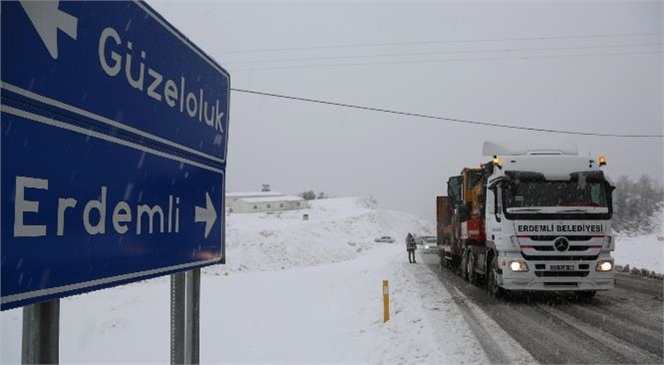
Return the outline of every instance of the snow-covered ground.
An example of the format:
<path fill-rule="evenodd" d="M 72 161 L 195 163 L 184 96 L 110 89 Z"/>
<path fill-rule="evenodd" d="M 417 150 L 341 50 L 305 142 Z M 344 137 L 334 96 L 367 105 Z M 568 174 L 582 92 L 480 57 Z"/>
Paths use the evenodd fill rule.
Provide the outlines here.
<path fill-rule="evenodd" d="M 232 214 L 227 216 L 227 265 L 203 269 L 201 297 L 201 362 L 206 363 L 318 363 L 427 364 L 488 363 L 487 359 L 451 297 L 460 293 L 450 294 L 427 267 L 408 263 L 403 240 L 407 233 L 430 234 L 435 231 L 433 224 L 410 214 L 378 210 L 367 199 L 346 198 L 314 201 L 310 210 L 268 214 Z M 169 363 L 169 279 L 164 277 L 61 300 L 60 358 L 62 363 Z M 618 264 L 627 264 L 661 270 L 664 243 L 659 235 L 632 238 L 622 237 L 617 240 L 616 260 Z M 21 310 L 10 310 L 1 313 L 0 363 L 20 363 Z M 389 280 L 391 320 L 383 324 L 382 280 Z M 534 363 L 525 351 L 515 351 L 514 363 Z M 398 240 L 395 244 L 375 243 L 374 238 L 389 234 Z M 513 349 L 520 347 L 507 338 L 503 345 Z M 301 219 L 304 213 L 309 214 L 308 222 Z"/>
<path fill-rule="evenodd" d="M 659 232 L 661 233 L 636 236 L 616 235 L 616 248 L 613 254 L 615 259 L 616 265 L 628 265 L 632 268 L 643 268 L 660 273 L 664 273 L 664 232 Z"/>
<path fill-rule="evenodd" d="M 655 215 L 651 217 L 651 225 L 659 228 L 653 233 L 649 234 L 627 233 L 619 233 L 615 235 L 616 245 L 613 255 L 617 265 L 628 265 L 632 268 L 646 269 L 660 273 L 664 273 L 664 210 L 660 210 Z"/>

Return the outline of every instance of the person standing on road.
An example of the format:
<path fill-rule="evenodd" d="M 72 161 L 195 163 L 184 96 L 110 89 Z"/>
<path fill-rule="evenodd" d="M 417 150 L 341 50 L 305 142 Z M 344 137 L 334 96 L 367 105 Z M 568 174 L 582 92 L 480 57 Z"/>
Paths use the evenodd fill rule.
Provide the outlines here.
<path fill-rule="evenodd" d="M 410 263 L 416 263 L 415 256 L 416 245 L 415 240 L 411 233 L 408 233 L 407 237 L 406 238 L 406 243 L 409 260 Z"/>

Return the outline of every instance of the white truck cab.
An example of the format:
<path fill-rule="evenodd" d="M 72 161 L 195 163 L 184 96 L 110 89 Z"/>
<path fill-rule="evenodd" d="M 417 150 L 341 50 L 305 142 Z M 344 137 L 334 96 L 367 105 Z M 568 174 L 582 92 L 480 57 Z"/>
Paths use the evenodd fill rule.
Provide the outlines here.
<path fill-rule="evenodd" d="M 572 291 L 591 297 L 596 291 L 613 289 L 614 283 L 613 259 L 611 254 L 615 246 L 611 228 L 613 187 L 604 175 L 601 167 L 604 163 L 603 156 L 597 161 L 579 155 L 575 145 L 540 146 L 533 148 L 484 142 L 483 154 L 494 158 L 487 171 L 485 220 L 486 224 L 486 245 L 493 251 L 488 266 L 488 288 L 495 293 L 501 290 Z"/>

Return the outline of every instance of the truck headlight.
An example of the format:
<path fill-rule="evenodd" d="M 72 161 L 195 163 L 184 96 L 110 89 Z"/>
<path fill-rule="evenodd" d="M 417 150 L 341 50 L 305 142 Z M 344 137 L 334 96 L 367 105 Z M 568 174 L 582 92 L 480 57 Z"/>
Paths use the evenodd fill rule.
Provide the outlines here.
<path fill-rule="evenodd" d="M 510 269 L 515 272 L 523 272 L 528 271 L 528 267 L 526 263 L 523 261 L 510 261 L 509 266 Z"/>
<path fill-rule="evenodd" d="M 605 272 L 611 271 L 613 267 L 613 265 L 612 261 L 599 260 L 596 267 L 596 271 Z"/>

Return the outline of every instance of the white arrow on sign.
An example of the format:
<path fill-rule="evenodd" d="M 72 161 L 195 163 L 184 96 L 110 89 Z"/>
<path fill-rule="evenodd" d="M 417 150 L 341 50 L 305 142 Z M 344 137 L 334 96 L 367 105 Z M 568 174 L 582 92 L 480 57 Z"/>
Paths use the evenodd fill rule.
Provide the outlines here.
<path fill-rule="evenodd" d="M 58 28 L 75 40 L 77 39 L 77 18 L 58 9 L 59 5 L 59 0 L 51 1 L 42 1 L 20 0 L 22 6 L 53 59 L 58 59 L 58 48 L 57 44 Z"/>
<path fill-rule="evenodd" d="M 217 214 L 208 193 L 206 191 L 206 207 L 204 208 L 196 206 L 195 209 L 195 222 L 205 222 L 205 238 L 207 238 L 217 218 Z"/>

